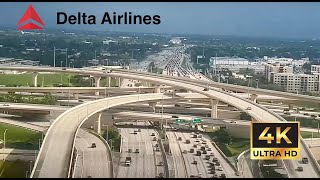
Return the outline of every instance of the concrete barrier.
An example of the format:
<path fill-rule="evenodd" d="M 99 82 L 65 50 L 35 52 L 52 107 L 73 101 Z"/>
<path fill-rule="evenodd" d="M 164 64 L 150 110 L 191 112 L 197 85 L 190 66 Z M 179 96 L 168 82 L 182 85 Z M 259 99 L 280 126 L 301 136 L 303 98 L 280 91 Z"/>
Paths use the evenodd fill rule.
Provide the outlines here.
<path fill-rule="evenodd" d="M 223 152 L 214 141 L 211 141 L 212 143 L 222 156 L 226 161 L 232 168 L 236 173 L 237 171 L 237 169 L 236 168 L 225 155 Z"/>
<path fill-rule="evenodd" d="M 160 138 L 158 138 L 158 143 L 160 146 L 161 151 L 163 159 L 164 165 L 165 178 L 169 178 L 169 173 L 168 162 L 166 157 L 165 150 L 162 143 L 162 139 Z"/>

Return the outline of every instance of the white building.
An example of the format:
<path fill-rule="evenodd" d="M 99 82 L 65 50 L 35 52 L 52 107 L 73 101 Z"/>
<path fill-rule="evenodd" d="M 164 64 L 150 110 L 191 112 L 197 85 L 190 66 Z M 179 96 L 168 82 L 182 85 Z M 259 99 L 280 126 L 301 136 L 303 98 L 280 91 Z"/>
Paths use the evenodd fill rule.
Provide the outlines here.
<path fill-rule="evenodd" d="M 311 65 L 311 72 L 312 74 L 316 73 L 320 73 L 320 65 Z"/>
<path fill-rule="evenodd" d="M 283 86 L 287 92 L 301 93 L 306 92 L 318 92 L 319 90 L 319 74 L 303 74 L 283 73 L 276 73 L 274 74 L 273 75 L 273 84 L 275 84 Z"/>
<path fill-rule="evenodd" d="M 277 73 L 293 73 L 293 66 L 289 64 L 285 64 L 275 63 L 273 64 L 265 64 L 264 68 L 265 70 L 265 77 L 269 83 L 270 82 L 273 80 L 273 75 Z"/>

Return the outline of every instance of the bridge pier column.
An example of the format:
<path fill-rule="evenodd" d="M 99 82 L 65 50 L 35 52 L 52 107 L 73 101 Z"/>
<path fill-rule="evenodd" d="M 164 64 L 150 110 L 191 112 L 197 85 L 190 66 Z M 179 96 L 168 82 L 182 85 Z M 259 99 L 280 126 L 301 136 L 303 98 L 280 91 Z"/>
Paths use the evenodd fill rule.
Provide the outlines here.
<path fill-rule="evenodd" d="M 108 76 L 108 87 L 111 87 L 111 78 L 112 77 Z"/>
<path fill-rule="evenodd" d="M 33 84 L 34 85 L 32 86 L 37 87 L 37 82 L 38 78 L 37 80 L 38 74 L 37 72 L 33 72 L 32 75 L 33 80 L 32 78 L 33 82 L 32 80 Z"/>
<path fill-rule="evenodd" d="M 121 78 L 119 76 L 118 81 L 118 86 L 121 87 Z"/>
<path fill-rule="evenodd" d="M 256 103 L 256 102 L 258 95 L 256 94 L 251 94 L 250 99 L 251 100 Z"/>
<path fill-rule="evenodd" d="M 73 95 L 74 99 L 78 100 L 79 98 L 79 94 L 75 93 Z"/>
<path fill-rule="evenodd" d="M 161 93 L 161 89 L 160 86 L 156 86 L 154 92 L 157 93 Z"/>
<path fill-rule="evenodd" d="M 293 104 L 292 104 L 287 105 L 289 106 L 289 110 L 293 110 Z"/>
<path fill-rule="evenodd" d="M 148 103 L 150 108 L 151 107 L 152 107 L 154 114 L 156 111 L 156 106 L 157 102 L 150 102 Z"/>
<path fill-rule="evenodd" d="M 219 100 L 212 99 L 210 100 L 212 108 L 211 109 L 211 118 L 218 118 L 218 106 Z"/>
<path fill-rule="evenodd" d="M 100 87 L 100 83 L 101 77 L 94 77 L 95 81 L 95 87 Z M 95 95 L 99 96 L 97 95 L 99 95 L 99 91 L 94 93 L 96 94 Z"/>
<path fill-rule="evenodd" d="M 102 112 L 100 112 L 98 116 L 97 127 L 97 133 L 100 134 L 101 134 L 101 118 Z"/>

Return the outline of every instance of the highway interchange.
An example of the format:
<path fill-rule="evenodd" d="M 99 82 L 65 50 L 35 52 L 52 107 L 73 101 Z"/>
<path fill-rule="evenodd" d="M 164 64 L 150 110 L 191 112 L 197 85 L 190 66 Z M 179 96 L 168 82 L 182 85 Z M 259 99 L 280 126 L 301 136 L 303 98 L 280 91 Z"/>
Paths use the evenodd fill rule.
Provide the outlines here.
<path fill-rule="evenodd" d="M 255 121 L 266 122 L 264 121 L 277 122 L 285 121 L 282 117 L 265 107 L 251 101 L 227 92 L 219 90 L 218 88 L 228 88 L 237 91 L 243 91 L 243 87 L 224 86 L 218 83 L 200 79 L 205 79 L 199 77 L 194 80 L 190 77 L 186 78 L 160 75 L 142 72 L 126 70 L 114 70 L 110 73 L 94 70 L 86 70 L 73 68 L 64 70 L 56 68 L 50 68 L 34 67 L 30 68 L 22 67 L 1 67 L 0 69 L 25 71 L 36 72 L 64 72 L 102 77 L 111 76 L 126 79 L 134 79 L 143 82 L 149 82 L 159 85 L 155 87 L 155 93 L 151 93 L 110 97 L 84 103 L 67 110 L 58 117 L 50 127 L 46 135 L 37 159 L 35 167 L 32 172 L 32 177 L 69 177 L 70 165 L 70 160 L 74 151 L 74 145 L 78 152 L 83 152 L 84 155 L 76 162 L 78 166 L 75 170 L 75 176 L 80 177 L 91 176 L 89 171 L 101 171 L 95 168 L 91 170 L 83 172 L 80 167 L 84 165 L 81 161 L 87 156 L 90 158 L 91 151 L 85 148 L 87 144 L 85 141 L 75 142 L 77 135 L 81 135 L 80 125 L 90 116 L 111 107 L 135 102 L 166 99 L 173 98 L 160 92 L 163 84 L 188 90 L 231 105 L 242 111 L 245 111 L 252 116 Z M 162 154 L 154 149 L 157 143 L 150 134 L 155 133 L 154 137 L 158 138 L 157 132 L 151 129 L 143 129 L 136 134 L 132 134 L 132 129 L 122 128 L 120 131 L 122 138 L 120 165 L 116 177 L 155 177 L 161 173 L 165 172 L 163 166 L 156 165 L 163 160 Z M 207 162 L 203 158 L 192 155 L 188 152 L 193 146 L 194 140 L 189 133 L 173 132 L 167 132 L 167 137 L 169 140 L 169 145 L 175 168 L 175 177 L 183 177 L 198 176 L 211 177 L 206 166 Z M 301 141 L 301 156 L 309 158 L 310 163 L 304 165 L 304 172 L 297 172 L 296 169 L 301 164 L 297 161 L 284 161 L 286 168 L 289 177 L 319 177 L 319 166 L 315 161 L 307 146 Z M 208 146 L 221 163 L 222 171 L 218 173 L 218 177 L 224 174 L 228 177 L 236 177 L 235 172 L 210 142 Z M 272 92 L 254 89 L 253 92 L 289 98 L 309 100 L 314 102 L 319 100 L 319 98 L 310 97 L 280 92 Z M 180 59 L 171 58 L 169 61 L 167 68 L 175 70 L 184 76 L 189 76 L 187 72 L 183 71 L 179 72 L 180 66 Z M 129 167 L 123 165 L 124 158 L 130 154 L 132 157 L 132 165 Z M 99 172 L 95 172 L 96 177 L 110 177 L 110 174 L 99 174 Z M 129 153 L 129 148 L 133 151 L 138 148 L 140 153 Z M 105 148 L 101 149 L 95 149 L 106 154 L 101 156 L 107 156 Z M 183 143 L 188 139 L 192 140 L 190 144 Z M 193 160 L 197 160 L 197 165 L 191 164 Z M 108 168 L 103 165 L 99 165 L 103 168 Z M 110 162 L 110 158 L 104 161 Z M 83 169 L 90 169 L 89 166 Z M 176 139 L 181 136 L 181 140 Z M 205 91 L 204 92 L 204 88 L 209 88 Z M 103 146 L 100 142 L 99 147 Z M 247 111 L 249 106 L 251 110 Z M 187 153 L 183 153 L 186 149 Z"/>

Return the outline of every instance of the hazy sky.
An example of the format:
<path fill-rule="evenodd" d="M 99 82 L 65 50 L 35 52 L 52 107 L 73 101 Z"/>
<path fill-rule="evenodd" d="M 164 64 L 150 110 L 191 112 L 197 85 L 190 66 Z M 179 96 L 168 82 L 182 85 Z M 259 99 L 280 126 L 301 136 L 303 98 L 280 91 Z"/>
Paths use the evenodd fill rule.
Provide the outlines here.
<path fill-rule="evenodd" d="M 103 3 L 99 2 L 85 3 L 58 2 L 54 3 L 44 2 L 34 2 L 32 4 L 46 25 L 46 28 L 79 29 L 112 30 L 116 31 L 145 32 L 179 33 L 198 34 L 227 35 L 252 36 L 286 37 L 307 38 L 320 38 L 320 3 L 316 2 L 300 3 L 278 3 L 274 2 L 264 3 L 249 3 L 241 2 L 237 3 L 231 2 L 193 2 L 187 3 L 151 2 L 147 3 L 143 2 L 129 3 L 131 2 L 120 2 L 122 3 L 110 2 Z M 155 15 L 157 14 L 161 16 L 161 25 L 101 25 L 99 22 L 105 11 L 121 13 L 126 11 L 141 15 Z M 15 26 L 18 21 L 27 8 L 30 3 L 20 2 L 0 2 L 0 26 L 7 25 L 11 25 Z M 96 15 L 97 19 L 97 25 L 56 25 L 57 11 L 65 12 L 70 15 L 79 12 Z"/>

